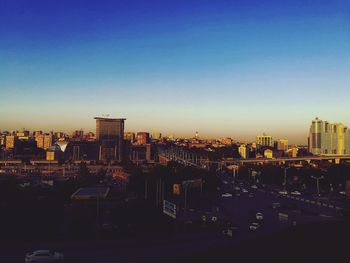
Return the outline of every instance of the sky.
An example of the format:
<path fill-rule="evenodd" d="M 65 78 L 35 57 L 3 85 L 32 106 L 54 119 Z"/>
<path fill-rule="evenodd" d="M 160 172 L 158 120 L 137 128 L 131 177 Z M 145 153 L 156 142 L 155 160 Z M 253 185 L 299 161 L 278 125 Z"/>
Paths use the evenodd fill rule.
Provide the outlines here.
<path fill-rule="evenodd" d="M 227 1 L 187 0 L 107 1 L 23 0 L 0 0 L 0 130 L 37 129 L 69 132 L 82 128 L 87 131 L 95 131 L 94 117 L 109 113 L 111 117 L 126 117 L 126 131 L 161 131 L 164 135 L 193 136 L 198 130 L 200 137 L 231 137 L 241 141 L 254 139 L 256 135 L 264 132 L 278 138 L 288 138 L 291 143 L 306 144 L 309 127 L 312 119 L 317 116 L 321 119 L 350 125 L 350 0 L 322 1 L 307 0 L 279 1 L 257 0 Z"/>

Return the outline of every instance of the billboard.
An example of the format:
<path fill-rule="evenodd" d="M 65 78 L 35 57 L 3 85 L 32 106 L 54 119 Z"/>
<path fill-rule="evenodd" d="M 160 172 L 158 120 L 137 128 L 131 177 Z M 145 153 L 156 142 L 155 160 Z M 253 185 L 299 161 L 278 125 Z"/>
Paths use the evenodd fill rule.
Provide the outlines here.
<path fill-rule="evenodd" d="M 163 213 L 175 219 L 176 219 L 176 204 L 170 202 L 166 200 L 164 200 L 163 203 Z"/>
<path fill-rule="evenodd" d="M 180 195 L 181 193 L 181 185 L 179 184 L 173 184 L 173 194 L 176 195 Z"/>

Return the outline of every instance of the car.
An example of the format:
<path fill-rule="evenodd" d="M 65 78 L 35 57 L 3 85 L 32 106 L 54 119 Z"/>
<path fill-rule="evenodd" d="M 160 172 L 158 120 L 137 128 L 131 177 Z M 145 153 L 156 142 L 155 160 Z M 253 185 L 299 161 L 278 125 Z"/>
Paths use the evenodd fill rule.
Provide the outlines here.
<path fill-rule="evenodd" d="M 62 261 L 64 260 L 64 256 L 63 253 L 50 251 L 51 250 L 37 250 L 31 253 L 27 253 L 25 256 L 25 262 L 57 262 Z"/>
<path fill-rule="evenodd" d="M 220 196 L 224 197 L 232 197 L 232 194 L 228 193 L 225 193 Z"/>
<path fill-rule="evenodd" d="M 256 189 L 259 188 L 255 185 L 252 185 L 251 187 L 252 189 Z"/>
<path fill-rule="evenodd" d="M 274 203 L 272 203 L 272 208 L 275 209 L 280 207 L 282 205 L 280 203 L 276 202 Z"/>
<path fill-rule="evenodd" d="M 243 188 L 242 189 L 242 193 L 248 193 L 248 190 L 247 190 Z"/>
<path fill-rule="evenodd" d="M 339 194 L 344 195 L 346 195 L 346 192 L 344 191 L 340 191 Z"/>
<path fill-rule="evenodd" d="M 291 194 L 294 195 L 300 195 L 302 194 L 298 191 L 292 191 Z"/>
<path fill-rule="evenodd" d="M 263 220 L 263 214 L 259 212 L 257 213 L 256 214 L 256 219 L 259 220 Z"/>
<path fill-rule="evenodd" d="M 224 184 L 228 184 L 228 182 L 224 180 L 223 182 Z"/>
<path fill-rule="evenodd" d="M 238 186 L 234 188 L 236 191 L 240 191 L 241 190 L 240 187 L 238 187 Z"/>
<path fill-rule="evenodd" d="M 227 236 L 228 237 L 233 237 L 235 233 L 238 233 L 239 228 L 237 227 L 230 227 L 222 231 L 223 235 Z"/>
<path fill-rule="evenodd" d="M 287 195 L 289 193 L 285 190 L 282 190 L 277 193 L 284 195 Z"/>
<path fill-rule="evenodd" d="M 259 229 L 260 228 L 260 224 L 256 222 L 252 223 L 251 224 L 249 227 L 250 230 L 254 231 Z"/>

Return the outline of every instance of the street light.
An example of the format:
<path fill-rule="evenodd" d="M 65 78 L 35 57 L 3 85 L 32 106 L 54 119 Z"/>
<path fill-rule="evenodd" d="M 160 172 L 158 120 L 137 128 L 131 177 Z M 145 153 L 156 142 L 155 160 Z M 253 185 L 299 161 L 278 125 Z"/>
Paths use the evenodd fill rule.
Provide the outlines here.
<path fill-rule="evenodd" d="M 287 170 L 291 168 L 289 167 L 284 167 L 284 184 L 283 182 L 284 186 L 284 191 L 286 191 L 287 177 Z"/>
<path fill-rule="evenodd" d="M 313 176 L 310 177 L 314 179 L 315 179 L 317 184 L 317 195 L 320 196 L 319 189 L 319 180 L 324 179 L 324 176 L 317 177 Z"/>

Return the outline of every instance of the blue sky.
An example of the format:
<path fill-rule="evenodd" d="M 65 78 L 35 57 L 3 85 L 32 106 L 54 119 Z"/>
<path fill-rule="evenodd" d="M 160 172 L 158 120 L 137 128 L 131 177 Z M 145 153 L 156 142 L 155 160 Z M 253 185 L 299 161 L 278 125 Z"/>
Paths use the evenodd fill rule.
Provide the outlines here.
<path fill-rule="evenodd" d="M 111 116 L 127 118 L 126 129 L 134 131 L 148 130 L 183 136 L 193 135 L 197 129 L 202 136 L 211 137 L 229 136 L 241 140 L 252 140 L 256 134 L 266 132 L 278 137 L 288 137 L 292 143 L 305 143 L 310 122 L 315 116 L 332 121 L 349 125 L 350 69 L 350 1 L 309 1 L 305 0 L 283 1 L 204 1 L 177 1 L 171 0 L 149 1 L 30 1 L 0 0 L 0 130 L 11 130 L 20 128 L 70 131 L 76 129 L 94 130 L 94 117 L 108 112 Z"/>

